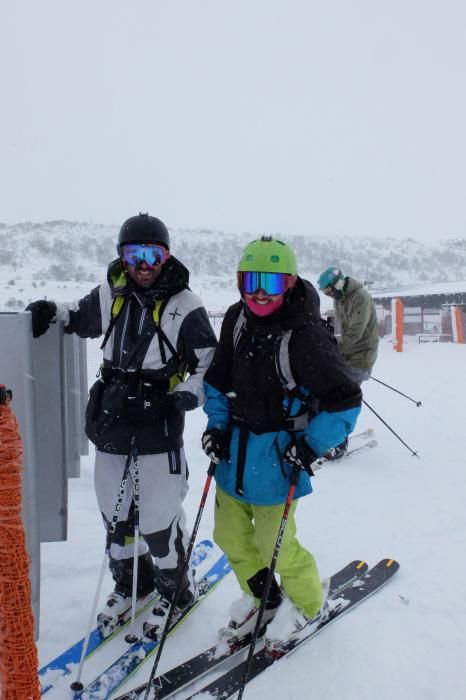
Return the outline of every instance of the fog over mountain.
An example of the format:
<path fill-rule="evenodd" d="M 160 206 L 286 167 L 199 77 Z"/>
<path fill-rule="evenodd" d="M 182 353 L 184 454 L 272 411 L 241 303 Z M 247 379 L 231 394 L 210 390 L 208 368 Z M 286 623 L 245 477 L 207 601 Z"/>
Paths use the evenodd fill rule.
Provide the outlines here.
<path fill-rule="evenodd" d="M 65 288 L 85 286 L 88 290 L 104 278 L 108 262 L 117 256 L 115 246 L 119 227 L 74 221 L 57 220 L 39 223 L 27 222 L 14 225 L 0 224 L 0 267 L 1 279 L 0 288 L 2 305 L 7 308 L 22 309 L 31 298 L 31 287 L 42 287 L 44 292 L 60 283 Z M 344 272 L 371 283 L 374 288 L 384 288 L 399 284 L 466 280 L 466 238 L 446 240 L 438 245 L 428 245 L 409 238 L 403 240 L 388 238 L 384 241 L 371 237 L 351 238 L 343 236 L 331 239 L 322 236 L 288 235 L 284 232 L 263 231 L 290 243 L 297 253 L 300 273 L 315 283 L 320 272 L 331 264 L 342 268 Z M 244 245 L 260 235 L 256 232 L 227 232 L 205 229 L 170 229 L 172 252 L 190 269 L 192 288 L 198 293 L 204 284 L 210 287 L 221 279 L 223 287 L 234 289 L 235 283 L 234 271 Z M 37 299 L 40 290 L 32 296 Z"/>

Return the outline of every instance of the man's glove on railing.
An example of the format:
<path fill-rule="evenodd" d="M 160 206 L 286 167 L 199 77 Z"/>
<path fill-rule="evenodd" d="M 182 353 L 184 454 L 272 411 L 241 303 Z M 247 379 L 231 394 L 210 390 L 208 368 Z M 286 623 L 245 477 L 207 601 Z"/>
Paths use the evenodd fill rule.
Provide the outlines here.
<path fill-rule="evenodd" d="M 284 454 L 284 460 L 293 467 L 298 467 L 306 472 L 310 476 L 314 475 L 311 464 L 317 459 L 317 456 L 311 448 L 309 447 L 303 437 L 298 440 L 292 440 L 288 446 Z"/>
<path fill-rule="evenodd" d="M 219 429 L 213 428 L 205 431 L 202 436 L 202 447 L 206 455 L 216 464 L 229 459 L 230 453 L 230 441 L 231 437 L 229 432 Z"/>
<path fill-rule="evenodd" d="M 44 334 L 48 329 L 52 320 L 56 314 L 57 308 L 55 303 L 44 300 L 38 300 L 40 301 L 33 302 L 28 305 L 25 310 L 31 312 L 32 318 L 32 323 L 33 337 L 37 338 Z"/>

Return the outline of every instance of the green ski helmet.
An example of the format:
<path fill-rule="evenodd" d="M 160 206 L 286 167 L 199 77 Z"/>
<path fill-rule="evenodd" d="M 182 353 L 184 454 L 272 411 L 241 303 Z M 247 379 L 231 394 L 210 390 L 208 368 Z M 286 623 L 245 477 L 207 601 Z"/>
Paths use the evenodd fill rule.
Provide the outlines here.
<path fill-rule="evenodd" d="M 297 278 L 297 262 L 293 249 L 285 243 L 268 236 L 263 236 L 260 240 L 256 240 L 248 244 L 244 250 L 238 267 L 237 278 L 237 285 L 242 297 L 244 293 L 252 294 L 259 289 L 263 289 L 268 294 L 272 296 L 281 296 L 294 286 Z"/>
<path fill-rule="evenodd" d="M 277 272 L 295 276 L 297 275 L 297 263 L 295 254 L 291 247 L 287 244 L 270 236 L 262 236 L 262 238 L 251 242 L 245 248 L 238 266 L 238 272 Z"/>

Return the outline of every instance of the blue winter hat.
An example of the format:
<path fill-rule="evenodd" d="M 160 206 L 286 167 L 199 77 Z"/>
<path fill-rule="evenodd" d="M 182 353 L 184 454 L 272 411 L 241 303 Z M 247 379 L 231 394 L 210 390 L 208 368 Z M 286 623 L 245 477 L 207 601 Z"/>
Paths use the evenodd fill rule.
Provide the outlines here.
<path fill-rule="evenodd" d="M 325 288 L 329 286 L 335 286 L 336 282 L 344 279 L 344 275 L 340 269 L 335 267 L 329 267 L 319 276 L 318 283 L 319 290 L 323 290 Z"/>

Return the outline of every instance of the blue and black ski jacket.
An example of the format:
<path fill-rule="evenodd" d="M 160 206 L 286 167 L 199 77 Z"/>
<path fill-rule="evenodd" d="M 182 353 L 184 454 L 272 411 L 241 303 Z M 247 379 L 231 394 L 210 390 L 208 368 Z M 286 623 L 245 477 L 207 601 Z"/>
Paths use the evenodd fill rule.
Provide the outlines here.
<path fill-rule="evenodd" d="M 251 504 L 272 505 L 285 502 L 293 469 L 282 458 L 292 438 L 304 438 L 318 457 L 340 444 L 354 428 L 360 410 L 362 395 L 359 387 L 351 378 L 348 366 L 340 353 L 333 337 L 321 319 L 314 289 L 310 283 L 299 278 L 280 309 L 269 317 L 255 317 L 241 300 L 229 308 L 223 321 L 219 344 L 205 378 L 206 401 L 203 407 L 208 416 L 208 427 L 229 431 L 231 435 L 230 459 L 217 465 L 215 478 L 219 486 L 229 494 Z M 298 498 L 312 492 L 310 477 L 302 471 L 295 493 Z"/>

